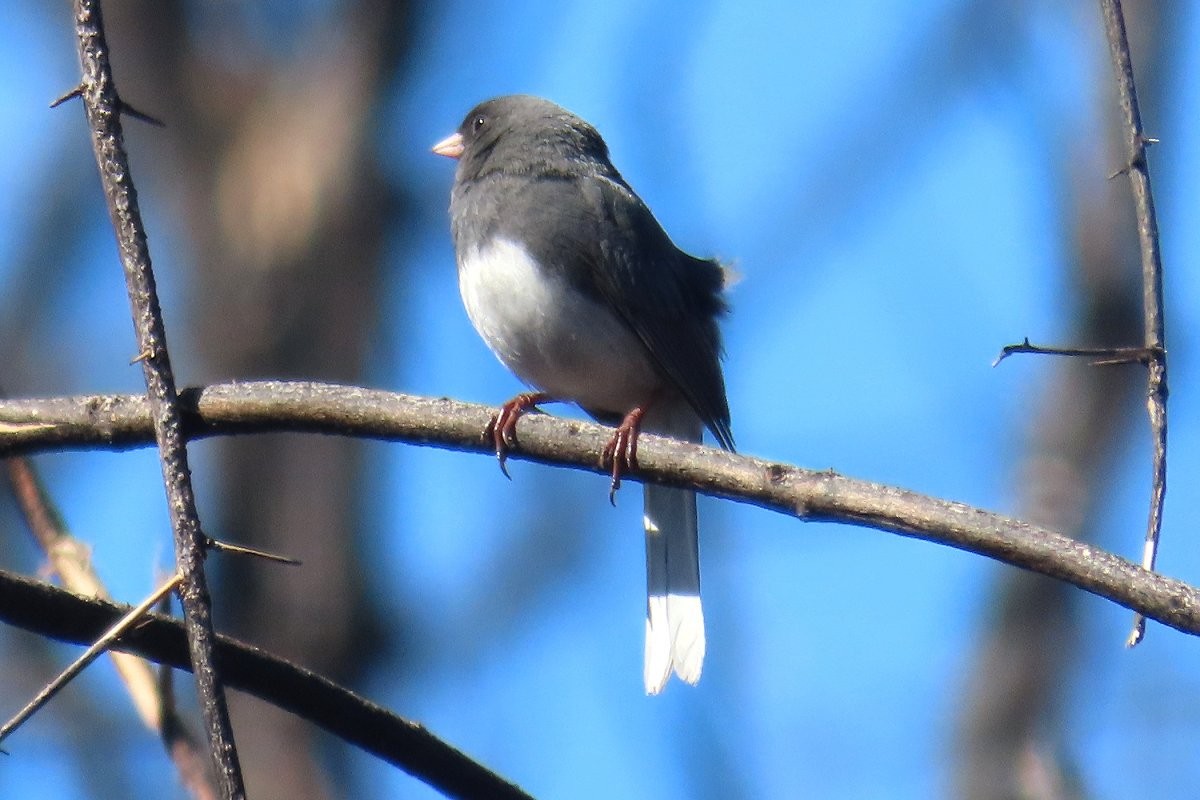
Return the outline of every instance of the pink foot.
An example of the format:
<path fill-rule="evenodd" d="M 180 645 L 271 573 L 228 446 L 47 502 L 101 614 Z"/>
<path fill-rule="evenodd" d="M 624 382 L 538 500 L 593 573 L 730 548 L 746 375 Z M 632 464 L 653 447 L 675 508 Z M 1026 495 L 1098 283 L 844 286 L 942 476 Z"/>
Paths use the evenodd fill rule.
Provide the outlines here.
<path fill-rule="evenodd" d="M 615 494 L 620 487 L 622 474 L 629 469 L 637 469 L 637 442 L 643 417 L 645 412 L 643 408 L 635 408 L 627 414 L 602 452 L 600 466 L 611 468 L 610 502 L 615 506 Z"/>
<path fill-rule="evenodd" d="M 511 480 L 506 467 L 506 460 L 510 449 L 516 445 L 516 424 L 520 417 L 529 410 L 535 409 L 538 404 L 552 400 L 551 396 L 538 392 L 521 393 L 504 404 L 490 420 L 483 432 L 484 440 L 491 439 L 502 473 Z"/>

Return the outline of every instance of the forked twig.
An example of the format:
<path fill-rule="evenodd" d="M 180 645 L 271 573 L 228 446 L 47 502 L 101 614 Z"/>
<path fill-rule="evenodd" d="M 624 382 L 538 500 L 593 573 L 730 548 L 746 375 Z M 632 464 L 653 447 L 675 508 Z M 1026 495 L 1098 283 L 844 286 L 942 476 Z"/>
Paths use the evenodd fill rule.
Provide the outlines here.
<path fill-rule="evenodd" d="M 146 600 L 131 610 L 112 626 L 57 677 L 45 686 L 33 699 L 12 718 L 0 728 L 0 743 L 34 714 L 72 679 L 112 645 L 114 641 L 136 624 L 165 596 L 175 589 L 181 583 L 181 576 L 177 573 L 151 594 Z"/>
<path fill-rule="evenodd" d="M 1146 156 L 1146 149 L 1159 140 L 1146 136 L 1142 126 L 1135 85 L 1131 57 L 1120 0 L 1100 0 L 1106 34 L 1113 62 L 1124 126 L 1126 162 L 1108 178 L 1124 174 L 1129 176 L 1134 201 L 1143 281 L 1143 344 L 1139 347 L 1105 348 L 1062 348 L 1031 345 L 1027 337 L 1022 344 L 1004 346 L 993 366 L 1015 353 L 1045 354 L 1089 357 L 1097 365 L 1140 362 L 1147 366 L 1147 407 L 1153 440 L 1152 483 L 1148 517 L 1141 564 L 1146 570 L 1153 570 L 1155 566 L 1166 490 L 1167 454 L 1167 363 L 1165 343 L 1161 255 L 1157 223 Z M 1139 643 L 1145 634 L 1146 618 L 1136 613 L 1126 644 L 1131 647 Z"/>

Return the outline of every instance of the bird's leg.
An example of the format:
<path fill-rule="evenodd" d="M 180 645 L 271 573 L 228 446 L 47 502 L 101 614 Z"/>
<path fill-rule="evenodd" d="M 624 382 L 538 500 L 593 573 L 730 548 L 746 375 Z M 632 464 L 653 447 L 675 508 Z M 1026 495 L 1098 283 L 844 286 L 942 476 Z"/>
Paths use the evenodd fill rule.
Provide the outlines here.
<path fill-rule="evenodd" d="M 645 407 L 637 407 L 627 414 L 602 452 L 600 462 L 602 467 L 611 468 L 610 502 L 615 506 L 615 494 L 620 487 L 622 473 L 629 469 L 637 469 L 637 442 L 643 417 L 645 413 Z"/>
<path fill-rule="evenodd" d="M 516 425 L 519 418 L 528 411 L 535 408 L 538 404 L 555 400 L 551 396 L 540 392 L 526 392 L 518 395 L 502 405 L 497 413 L 493 415 L 482 433 L 483 439 L 492 441 L 501 471 L 507 477 L 511 479 L 506 467 L 506 461 L 509 451 L 516 443 Z"/>

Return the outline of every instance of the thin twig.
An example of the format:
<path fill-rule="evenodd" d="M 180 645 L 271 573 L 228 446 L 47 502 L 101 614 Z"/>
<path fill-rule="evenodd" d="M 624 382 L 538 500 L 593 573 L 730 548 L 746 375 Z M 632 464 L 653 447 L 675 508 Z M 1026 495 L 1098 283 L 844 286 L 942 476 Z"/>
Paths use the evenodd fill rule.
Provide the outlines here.
<path fill-rule="evenodd" d="M 749 503 L 807 520 L 832 521 L 876 528 L 959 548 L 1063 580 L 1175 627 L 1192 624 L 1192 613 L 1200 614 L 1200 591 L 1159 577 L 1100 549 L 1049 530 L 961 504 L 822 471 L 817 472 L 646 434 L 639 441 L 638 468 L 627 474 L 631 478 L 689 487 L 705 493 Z M 444 399 L 423 398 L 355 387 L 293 382 L 246 382 L 185 390 L 181 395 L 190 437 L 273 431 L 299 431 L 381 439 L 473 451 L 494 458 L 493 444 L 479 436 L 495 408 Z M 139 395 L 0 400 L 0 421 L 45 423 L 51 427 L 0 434 L 0 456 L 26 452 L 80 448 L 120 449 L 151 442 L 148 403 Z M 599 466 L 599 454 L 611 437 L 611 428 L 541 413 L 522 418 L 510 459 L 524 458 L 606 474 Z"/>
<path fill-rule="evenodd" d="M 111 71 L 99 0 L 74 0 L 75 21 L 82 75 L 81 88 L 94 150 L 122 262 L 137 335 L 138 352 L 147 355 L 142 364 L 162 467 L 175 545 L 176 564 L 181 576 L 180 597 L 187 628 L 199 699 L 222 796 L 228 800 L 246 795 L 224 693 L 213 657 L 213 632 L 210 601 L 203 568 L 205 540 L 197 515 L 165 333 L 144 227 L 123 139 L 121 113 L 129 108 L 120 100 Z"/>
<path fill-rule="evenodd" d="M 11 487 L 31 532 L 64 586 L 77 594 L 108 600 L 110 596 L 91 564 L 90 551 L 86 545 L 71 535 L 31 460 L 18 457 L 6 460 Z M 210 762 L 202 746 L 197 743 L 176 713 L 171 695 L 165 694 L 148 661 L 116 650 L 108 653 L 125 685 L 136 709 L 144 724 L 169 742 L 168 750 L 183 783 L 197 800 L 207 800 L 217 797 L 215 783 L 203 765 Z M 168 594 L 162 598 L 163 612 L 168 612 L 170 598 Z"/>
<path fill-rule="evenodd" d="M 126 614 L 106 631 L 57 677 L 49 683 L 20 711 L 0 728 L 0 743 L 37 711 L 97 657 L 109 649 L 115 640 L 139 622 L 148 611 L 164 596 L 175 590 L 180 582 L 180 576 L 176 574 L 163 584 L 144 601 Z"/>
<path fill-rule="evenodd" d="M 1050 355 L 1092 358 L 1091 366 L 1105 366 L 1136 363 L 1147 364 L 1161 355 L 1161 351 L 1145 347 L 1123 347 L 1073 348 L 1033 345 L 1027 336 L 1021 343 L 1004 346 L 991 365 L 996 366 L 1009 357 L 1016 354 Z"/>
<path fill-rule="evenodd" d="M 1123 119 L 1127 151 L 1127 161 L 1123 168 L 1129 177 L 1135 206 L 1143 280 L 1144 348 L 1153 355 L 1148 362 L 1147 406 L 1154 443 L 1151 498 L 1142 561 L 1144 569 L 1153 570 L 1155 565 L 1166 489 L 1167 451 L 1167 370 L 1165 346 L 1162 268 L 1157 223 L 1146 156 L 1147 145 L 1152 141 L 1144 133 L 1138 104 L 1131 57 L 1120 0 L 1100 0 L 1106 34 L 1113 61 Z M 1135 646 L 1145 634 L 1145 618 L 1138 613 L 1127 641 L 1127 646 Z"/>
<path fill-rule="evenodd" d="M 529 800 L 526 793 L 413 722 L 404 719 L 310 671 L 278 657 L 225 636 L 216 637 L 224 678 L 230 687 L 245 691 L 311 722 L 343 740 L 397 766 L 449 797 L 497 800 Z M 126 610 L 109 602 L 82 598 L 46 583 L 0 570 L 0 621 L 53 638 L 80 643 L 90 642 Z M 190 669 L 187 641 L 179 621 L 150 613 L 113 646 L 180 669 Z"/>

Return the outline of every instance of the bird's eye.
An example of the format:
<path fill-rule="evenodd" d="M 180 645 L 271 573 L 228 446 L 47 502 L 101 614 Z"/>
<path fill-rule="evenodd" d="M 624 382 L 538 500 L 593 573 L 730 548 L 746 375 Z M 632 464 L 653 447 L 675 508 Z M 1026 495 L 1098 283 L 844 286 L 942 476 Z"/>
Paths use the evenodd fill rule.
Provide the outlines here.
<path fill-rule="evenodd" d="M 471 123 L 472 133 L 478 133 L 483 128 L 487 121 L 486 117 L 479 115 L 474 118 Z"/>

